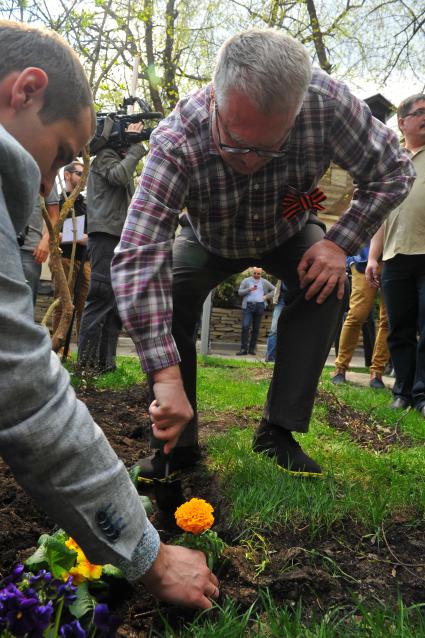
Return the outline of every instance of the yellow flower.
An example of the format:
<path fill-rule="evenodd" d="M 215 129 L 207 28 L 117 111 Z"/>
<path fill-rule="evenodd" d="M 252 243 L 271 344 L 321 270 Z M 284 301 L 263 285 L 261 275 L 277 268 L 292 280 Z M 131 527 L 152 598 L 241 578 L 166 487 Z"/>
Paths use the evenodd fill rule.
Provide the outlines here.
<path fill-rule="evenodd" d="M 65 543 L 66 546 L 77 553 L 76 565 L 70 569 L 69 574 L 64 574 L 64 580 L 68 579 L 68 575 L 73 576 L 73 582 L 76 586 L 85 580 L 95 580 L 100 578 L 102 573 L 102 566 L 90 563 L 85 556 L 82 549 L 78 545 L 75 540 L 70 537 Z"/>
<path fill-rule="evenodd" d="M 212 513 L 214 510 L 211 504 L 205 501 L 204 499 L 192 498 L 191 500 L 179 506 L 175 512 L 175 517 L 177 525 L 186 532 L 190 532 L 196 535 L 210 528 L 214 522 L 214 517 Z"/>

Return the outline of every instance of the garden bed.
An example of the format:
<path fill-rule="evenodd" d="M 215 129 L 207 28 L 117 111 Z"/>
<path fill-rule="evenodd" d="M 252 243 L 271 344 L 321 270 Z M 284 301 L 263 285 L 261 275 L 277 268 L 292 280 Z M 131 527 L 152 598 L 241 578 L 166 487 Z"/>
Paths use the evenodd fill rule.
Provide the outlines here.
<path fill-rule="evenodd" d="M 373 536 L 351 520 L 343 521 L 325 534 L 318 534 L 312 541 L 307 525 L 297 530 L 284 528 L 256 531 L 261 542 L 250 546 L 238 544 L 242 530 L 228 528 L 229 505 L 223 495 L 218 477 L 208 469 L 208 460 L 205 456 L 200 467 L 182 477 L 185 498 L 199 497 L 211 502 L 215 509 L 216 523 L 214 528 L 229 545 L 225 558 L 217 570 L 222 598 L 230 597 L 245 610 L 257 600 L 259 589 L 268 587 L 277 604 L 293 606 L 302 598 L 304 618 L 321 617 L 332 608 L 339 608 L 342 614 L 354 608 L 357 601 L 395 605 L 400 595 L 405 605 L 423 602 L 425 597 L 425 526 L 423 521 L 413 525 L 402 516 L 395 516 Z M 81 392 L 80 397 L 87 405 L 118 454 L 129 468 L 148 451 L 147 435 L 149 430 L 146 389 L 142 386 L 136 386 L 124 391 L 96 390 Z M 42 533 L 52 531 L 54 526 L 17 485 L 9 469 L 1 462 L 0 469 L 0 538 L 1 574 L 5 575 L 15 563 L 28 555 Z M 118 636 L 129 638 L 140 638 L 151 635 L 164 635 L 162 614 L 179 635 L 179 627 L 190 622 L 194 613 L 160 605 L 139 586 L 116 594 L 117 610 L 123 620 Z M 397 440 L 398 444 L 407 442 L 391 438 L 388 432 L 374 433 L 368 416 L 356 411 L 322 393 L 318 400 L 326 402 L 330 411 L 330 426 L 349 433 L 359 444 L 374 447 L 378 453 Z M 211 420 L 207 414 L 201 415 L 201 422 L 205 424 L 201 431 L 202 440 L 213 433 L 224 432 L 231 426 L 245 427 L 254 425 L 244 418 L 230 413 L 217 415 Z M 173 522 L 156 511 L 152 519 L 165 541 L 179 532 Z"/>

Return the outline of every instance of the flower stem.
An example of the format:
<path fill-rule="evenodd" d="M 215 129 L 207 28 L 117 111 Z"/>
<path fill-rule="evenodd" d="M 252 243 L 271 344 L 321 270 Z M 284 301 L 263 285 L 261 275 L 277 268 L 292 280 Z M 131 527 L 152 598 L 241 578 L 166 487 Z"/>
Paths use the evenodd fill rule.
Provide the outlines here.
<path fill-rule="evenodd" d="M 59 627 L 63 609 L 64 603 L 64 598 L 63 596 L 59 599 L 59 603 L 56 611 L 55 618 L 55 622 L 53 634 L 52 638 L 58 638 Z"/>

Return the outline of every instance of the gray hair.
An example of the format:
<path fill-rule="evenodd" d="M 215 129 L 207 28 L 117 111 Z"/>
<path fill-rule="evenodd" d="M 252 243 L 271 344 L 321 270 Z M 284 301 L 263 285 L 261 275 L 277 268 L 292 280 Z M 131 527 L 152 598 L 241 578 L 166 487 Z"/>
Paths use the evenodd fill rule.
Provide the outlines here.
<path fill-rule="evenodd" d="M 407 98 L 400 103 L 397 110 L 397 115 L 400 119 L 406 117 L 416 102 L 425 100 L 425 94 L 416 94 Z"/>
<path fill-rule="evenodd" d="M 261 112 L 267 114 L 278 108 L 298 111 L 311 79 L 312 70 L 308 52 L 304 46 L 289 36 L 273 29 L 257 29 L 253 28 L 235 35 L 226 41 L 219 50 L 213 80 L 215 95 L 219 108 L 223 105 L 229 91 L 233 89 L 247 95 Z"/>

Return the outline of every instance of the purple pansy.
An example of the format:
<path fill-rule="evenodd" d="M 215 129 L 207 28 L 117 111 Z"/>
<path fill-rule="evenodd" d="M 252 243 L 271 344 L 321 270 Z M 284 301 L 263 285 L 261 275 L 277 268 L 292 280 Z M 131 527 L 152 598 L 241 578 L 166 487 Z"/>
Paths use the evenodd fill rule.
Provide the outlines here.
<path fill-rule="evenodd" d="M 100 631 L 100 635 L 103 638 L 114 638 L 116 634 L 116 631 L 120 624 L 120 620 L 118 616 L 111 614 L 107 605 L 102 603 L 98 603 L 95 608 L 93 620 L 94 624 Z"/>
<path fill-rule="evenodd" d="M 60 634 L 61 638 L 86 638 L 87 635 L 85 630 L 83 629 L 78 620 L 75 620 L 70 623 L 62 626 L 60 630 Z"/>

